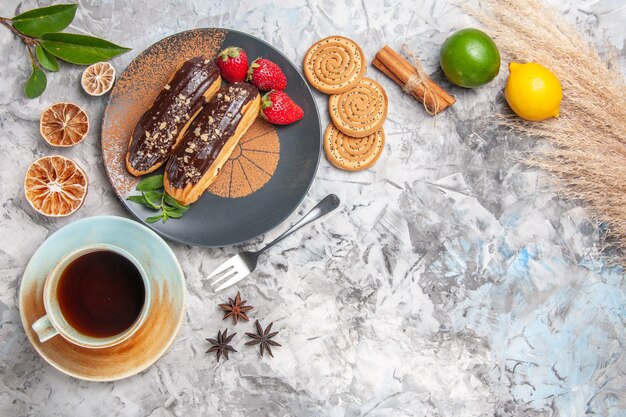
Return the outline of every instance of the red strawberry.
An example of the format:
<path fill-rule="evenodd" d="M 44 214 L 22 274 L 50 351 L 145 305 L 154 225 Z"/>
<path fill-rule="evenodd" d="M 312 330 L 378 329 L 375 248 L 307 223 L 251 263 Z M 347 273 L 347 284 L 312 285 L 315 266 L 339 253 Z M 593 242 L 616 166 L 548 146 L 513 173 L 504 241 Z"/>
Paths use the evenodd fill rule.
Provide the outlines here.
<path fill-rule="evenodd" d="M 248 66 L 248 58 L 244 50 L 238 47 L 227 47 L 217 55 L 216 61 L 221 73 L 223 79 L 230 83 L 240 81 L 244 81 L 246 77 Z"/>
<path fill-rule="evenodd" d="M 301 119 L 304 115 L 302 108 L 292 101 L 292 100 L 285 92 L 277 90 L 272 90 L 264 95 L 262 99 L 262 114 L 270 123 L 278 125 L 285 125 L 293 123 Z"/>
<path fill-rule="evenodd" d="M 262 58 L 257 58 L 251 63 L 247 79 L 259 89 L 264 91 L 277 90 L 284 90 L 286 87 L 286 78 L 280 67 L 272 61 Z"/>

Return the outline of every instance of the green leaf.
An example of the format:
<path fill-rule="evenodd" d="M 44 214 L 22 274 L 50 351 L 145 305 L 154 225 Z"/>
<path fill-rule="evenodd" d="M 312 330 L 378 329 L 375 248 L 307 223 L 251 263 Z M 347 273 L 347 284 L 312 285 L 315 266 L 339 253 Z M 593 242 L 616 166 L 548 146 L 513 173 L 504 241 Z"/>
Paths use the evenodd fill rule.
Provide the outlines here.
<path fill-rule="evenodd" d="M 178 201 L 166 193 L 165 194 L 164 199 L 167 204 L 183 212 L 185 212 L 190 208 L 187 206 L 181 205 Z"/>
<path fill-rule="evenodd" d="M 35 98 L 39 96 L 43 93 L 46 88 L 47 84 L 47 79 L 45 73 L 33 62 L 33 67 L 32 72 L 30 76 L 25 85 L 24 91 L 26 96 L 31 99 Z"/>
<path fill-rule="evenodd" d="M 28 36 L 39 37 L 45 33 L 56 32 L 63 30 L 71 23 L 74 18 L 78 4 L 64 4 L 30 10 L 11 19 L 15 28 L 22 33 Z"/>
<path fill-rule="evenodd" d="M 147 201 L 145 199 L 143 195 L 131 195 L 133 196 L 128 196 L 126 199 L 132 202 L 146 206 L 147 206 L 151 207 Z"/>
<path fill-rule="evenodd" d="M 46 33 L 41 36 L 41 44 L 44 49 L 59 58 L 71 63 L 85 65 L 90 65 L 101 61 L 105 61 L 118 55 L 131 50 L 131 49 L 119 46 L 108 41 L 99 38 L 83 35 L 67 33 Z"/>
<path fill-rule="evenodd" d="M 161 203 L 163 195 L 163 193 L 158 191 L 152 190 L 151 191 L 143 192 L 142 194 L 144 198 L 148 203 L 149 206 L 157 210 L 162 209 L 162 205 Z"/>
<path fill-rule="evenodd" d="M 148 223 L 154 223 L 160 220 L 164 223 L 170 219 L 180 219 L 190 207 L 182 205 L 172 197 L 162 191 L 158 190 L 163 187 L 163 175 L 154 175 L 144 179 L 137 185 L 136 189 L 142 191 L 142 196 L 130 196 L 126 199 L 147 206 L 153 209 L 162 211 L 158 214 L 150 217 L 144 220 Z"/>
<path fill-rule="evenodd" d="M 141 191 L 146 191 L 155 190 L 163 187 L 163 175 L 154 175 L 146 178 L 139 182 L 135 189 Z"/>
<path fill-rule="evenodd" d="M 177 219 L 182 217 L 183 214 L 184 213 L 177 210 L 170 210 L 164 209 L 164 213 L 170 218 Z"/>
<path fill-rule="evenodd" d="M 164 214 L 159 214 L 154 216 L 146 218 L 145 221 L 147 223 L 154 223 L 162 219 L 163 215 Z"/>
<path fill-rule="evenodd" d="M 38 60 L 42 67 L 50 71 L 55 72 L 59 70 L 58 62 L 54 56 L 44 50 L 40 45 L 36 45 L 36 55 Z"/>
<path fill-rule="evenodd" d="M 166 215 L 171 219 L 180 219 L 182 216 L 183 218 L 183 213 L 179 212 L 166 211 L 165 214 Z"/>

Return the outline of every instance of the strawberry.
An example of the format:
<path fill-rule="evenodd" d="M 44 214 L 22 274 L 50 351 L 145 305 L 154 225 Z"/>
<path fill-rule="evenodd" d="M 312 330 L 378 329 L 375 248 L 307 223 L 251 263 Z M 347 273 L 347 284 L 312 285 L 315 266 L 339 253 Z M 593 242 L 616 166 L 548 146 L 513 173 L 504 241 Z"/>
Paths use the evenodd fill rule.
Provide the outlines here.
<path fill-rule="evenodd" d="M 264 58 L 257 58 L 252 63 L 248 71 L 247 80 L 256 86 L 260 90 L 264 91 L 277 90 L 284 90 L 286 87 L 286 78 L 280 67 L 273 62 Z"/>
<path fill-rule="evenodd" d="M 278 125 L 285 125 L 293 123 L 301 119 L 304 115 L 302 108 L 292 101 L 292 100 L 285 92 L 277 90 L 272 90 L 264 95 L 262 98 L 262 114 L 270 123 Z"/>
<path fill-rule="evenodd" d="M 248 66 L 248 58 L 244 50 L 238 47 L 227 47 L 219 53 L 216 59 L 216 62 L 220 70 L 223 79 L 230 83 L 240 81 L 244 81 L 246 77 Z"/>

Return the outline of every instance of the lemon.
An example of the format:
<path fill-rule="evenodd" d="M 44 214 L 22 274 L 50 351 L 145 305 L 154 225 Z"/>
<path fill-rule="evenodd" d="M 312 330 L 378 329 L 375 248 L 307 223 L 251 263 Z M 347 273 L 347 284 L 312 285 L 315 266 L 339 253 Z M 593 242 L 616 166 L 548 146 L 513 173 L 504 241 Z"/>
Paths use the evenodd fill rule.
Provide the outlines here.
<path fill-rule="evenodd" d="M 523 64 L 512 62 L 508 65 L 510 74 L 505 87 L 505 97 L 509 105 L 516 114 L 524 119 L 532 121 L 538 121 L 558 116 L 560 111 L 560 105 L 562 98 L 562 90 L 561 85 L 558 79 L 553 73 L 543 66 L 537 63 L 529 63 Z"/>

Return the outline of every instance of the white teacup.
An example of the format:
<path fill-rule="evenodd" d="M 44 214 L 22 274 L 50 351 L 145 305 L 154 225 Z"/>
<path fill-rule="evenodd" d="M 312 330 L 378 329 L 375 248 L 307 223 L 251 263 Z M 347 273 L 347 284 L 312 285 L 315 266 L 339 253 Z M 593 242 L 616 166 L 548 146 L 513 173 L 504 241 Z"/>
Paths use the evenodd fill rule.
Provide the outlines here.
<path fill-rule="evenodd" d="M 151 300 L 151 290 L 145 270 L 134 256 L 120 247 L 108 244 L 96 244 L 82 247 L 70 253 L 61 259 L 50 272 L 46 279 L 43 292 L 44 307 L 47 314 L 35 321 L 32 327 L 37 334 L 40 342 L 45 342 L 55 336 L 59 335 L 76 345 L 88 348 L 104 348 L 113 346 L 126 340 L 136 333 L 146 320 Z M 57 296 L 57 289 L 61 275 L 70 263 L 82 256 L 96 251 L 109 251 L 122 256 L 131 262 L 137 269 L 141 276 L 145 291 L 145 297 L 143 307 L 133 324 L 121 333 L 108 337 L 93 337 L 82 333 L 70 325 L 63 315 Z"/>

